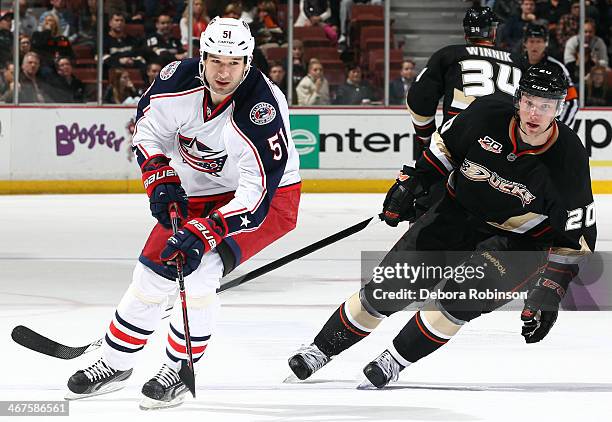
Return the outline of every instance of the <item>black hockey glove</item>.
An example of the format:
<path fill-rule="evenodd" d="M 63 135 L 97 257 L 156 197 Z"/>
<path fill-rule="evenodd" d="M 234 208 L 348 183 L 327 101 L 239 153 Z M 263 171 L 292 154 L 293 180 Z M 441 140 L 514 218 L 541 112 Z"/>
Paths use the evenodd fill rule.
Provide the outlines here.
<path fill-rule="evenodd" d="M 567 286 L 562 286 L 558 283 L 542 276 L 530 292 L 525 302 L 524 308 L 521 314 L 521 320 L 523 321 L 522 334 L 527 344 L 539 342 L 546 336 L 556 321 L 559 308 L 559 304 L 565 294 Z"/>
<path fill-rule="evenodd" d="M 166 157 L 160 156 L 152 158 L 144 164 L 142 169 L 143 173 L 142 178 L 144 187 L 149 197 L 151 213 L 159 222 L 163 226 L 169 229 L 172 227 L 169 215 L 169 205 L 175 202 L 178 206 L 178 212 L 180 217 L 187 218 L 188 208 L 188 198 L 181 184 L 180 178 L 174 169 L 169 166 L 169 161 Z"/>
<path fill-rule="evenodd" d="M 400 221 L 410 221 L 415 219 L 417 215 L 417 210 L 415 204 L 415 200 L 427 194 L 427 192 L 421 184 L 417 176 L 414 168 L 404 165 L 395 183 L 389 190 L 383 204 L 383 219 L 389 226 L 396 227 Z"/>

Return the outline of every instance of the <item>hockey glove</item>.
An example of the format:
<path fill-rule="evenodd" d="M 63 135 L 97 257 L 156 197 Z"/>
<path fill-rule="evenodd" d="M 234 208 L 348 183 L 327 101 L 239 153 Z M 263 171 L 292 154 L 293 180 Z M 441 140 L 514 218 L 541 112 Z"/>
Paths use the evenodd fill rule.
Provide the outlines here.
<path fill-rule="evenodd" d="M 565 294 L 567 285 L 565 287 L 542 275 L 530 292 L 525 302 L 524 308 L 521 314 L 521 320 L 523 321 L 522 334 L 527 344 L 539 342 L 546 336 L 556 321 L 560 302 Z"/>
<path fill-rule="evenodd" d="M 395 183 L 389 190 L 383 204 L 383 219 L 389 226 L 396 227 L 400 221 L 415 220 L 417 213 L 415 202 L 416 199 L 427 194 L 427 192 L 423 187 L 418 179 L 414 168 L 404 165 Z"/>
<path fill-rule="evenodd" d="M 171 228 L 171 223 L 169 215 L 169 205 L 175 202 L 178 206 L 179 217 L 187 218 L 188 206 L 188 199 L 177 173 L 173 168 L 169 166 L 169 162 L 167 158 L 163 156 L 158 156 L 149 160 L 143 167 L 143 173 L 142 178 L 144 187 L 149 197 L 151 213 L 159 222 L 164 228 Z"/>
<path fill-rule="evenodd" d="M 223 239 L 227 232 L 227 227 L 224 219 L 218 213 L 213 212 L 210 218 L 195 218 L 189 221 L 174 235 L 169 238 L 167 242 L 167 246 L 163 249 L 160 255 L 161 260 L 168 266 L 175 267 L 177 257 L 182 255 L 183 267 L 183 275 L 187 276 L 197 269 L 201 262 L 203 255 L 215 248 Z"/>

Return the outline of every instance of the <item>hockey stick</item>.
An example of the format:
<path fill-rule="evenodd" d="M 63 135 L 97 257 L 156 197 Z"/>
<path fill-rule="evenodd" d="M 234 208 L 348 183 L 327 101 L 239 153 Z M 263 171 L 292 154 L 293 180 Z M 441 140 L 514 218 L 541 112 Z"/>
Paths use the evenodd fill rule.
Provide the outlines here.
<path fill-rule="evenodd" d="M 179 377 L 189 390 L 194 398 L 196 397 L 195 386 L 195 378 L 193 356 L 191 341 L 188 318 L 186 294 L 185 290 L 183 270 L 183 255 L 178 254 L 176 258 L 177 275 L 177 279 L 179 286 L 179 294 L 181 301 L 186 352 L 188 358 L 187 363 L 183 360 L 179 372 Z M 178 205 L 175 203 L 171 203 L 169 212 L 172 226 L 173 234 L 176 235 L 178 230 Z"/>
<path fill-rule="evenodd" d="M 37 352 L 60 359 L 69 360 L 98 349 L 102 346 L 103 338 L 102 338 L 83 346 L 73 347 L 61 344 L 38 333 L 27 327 L 22 325 L 17 325 L 12 331 L 11 336 L 14 341 L 24 347 Z M 171 306 L 164 311 L 168 312 L 171 311 L 173 307 Z M 165 314 L 162 319 L 168 318 L 171 314 Z"/>
<path fill-rule="evenodd" d="M 258 277 L 274 270 L 288 263 L 305 256 L 331 244 L 341 240 L 364 229 L 370 225 L 380 221 L 380 214 L 379 216 L 371 217 L 361 222 L 325 238 L 272 262 L 230 281 L 222 286 L 217 292 L 221 292 L 243 284 Z M 83 346 L 77 347 L 67 346 L 56 342 L 22 325 L 13 328 L 12 337 L 15 342 L 31 350 L 61 359 L 73 359 L 89 352 L 96 350 L 101 347 L 103 340 L 102 338 Z M 165 310 L 170 311 L 172 307 Z M 168 318 L 168 314 L 163 318 Z"/>
<path fill-rule="evenodd" d="M 222 292 L 231 288 L 236 287 L 287 264 L 343 239 L 364 229 L 370 225 L 378 223 L 382 220 L 382 213 L 381 213 L 336 233 L 278 259 L 226 283 L 221 286 L 217 291 Z"/>

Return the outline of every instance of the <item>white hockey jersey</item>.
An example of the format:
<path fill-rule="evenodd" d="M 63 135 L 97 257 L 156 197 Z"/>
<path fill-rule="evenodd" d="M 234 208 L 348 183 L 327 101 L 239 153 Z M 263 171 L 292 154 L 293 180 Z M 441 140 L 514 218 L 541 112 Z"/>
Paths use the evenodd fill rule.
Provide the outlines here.
<path fill-rule="evenodd" d="M 164 155 L 170 159 L 170 164 L 177 172 L 188 197 L 214 195 L 235 191 L 235 196 L 229 203 L 218 210 L 227 220 L 229 235 L 239 232 L 245 216 L 252 222 L 248 229 L 255 229 L 265 218 L 271 201 L 277 188 L 299 183 L 299 157 L 291 137 L 288 106 L 282 91 L 253 66 L 237 90 L 221 104 L 213 106 L 209 91 L 199 79 L 198 58 L 169 63 L 139 101 L 133 142 L 133 150 L 141 167 L 154 156 Z"/>

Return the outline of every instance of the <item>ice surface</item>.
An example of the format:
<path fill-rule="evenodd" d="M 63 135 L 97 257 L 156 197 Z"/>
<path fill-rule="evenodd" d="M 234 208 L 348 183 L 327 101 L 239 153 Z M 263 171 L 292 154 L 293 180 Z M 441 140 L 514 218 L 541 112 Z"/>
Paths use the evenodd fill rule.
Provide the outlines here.
<path fill-rule="evenodd" d="M 163 352 L 162 329 L 150 341 L 126 389 L 104 396 L 70 403 L 70 420 L 79 421 L 141 420 L 166 422 L 175 415 L 182 421 L 508 421 L 527 420 L 552 421 L 587 421 L 608 420 L 612 409 L 611 312 L 563 312 L 550 335 L 540 344 L 526 346 L 520 335 L 520 320 L 517 312 L 499 312 L 482 317 L 466 326 L 445 348 L 405 370 L 396 385 L 383 391 L 357 391 L 363 365 L 382 351 L 412 314 L 401 312 L 384 321 L 372 335 L 331 362 L 307 382 L 283 385 L 282 381 L 289 373 L 286 358 L 302 343 L 309 342 L 334 309 L 359 287 L 359 251 L 388 249 L 404 231 L 380 224 L 222 295 L 223 311 L 197 377 L 198 397 L 173 410 L 143 412 L 137 408 L 142 384 L 158 369 Z M 130 279 L 133 266 L 153 222 L 145 195 L 63 195 L 59 196 L 0 196 L 0 337 L 3 345 L 0 363 L 0 400 L 62 400 L 68 376 L 97 358 L 96 351 L 68 362 L 24 350 L 10 339 L 10 330 L 21 323 L 65 344 L 80 346 L 101 337 Z M 298 228 L 240 269 L 243 273 L 379 212 L 382 195 L 308 195 L 303 196 Z M 611 196 L 600 196 L 596 198 L 598 212 L 599 250 L 612 250 Z"/>

